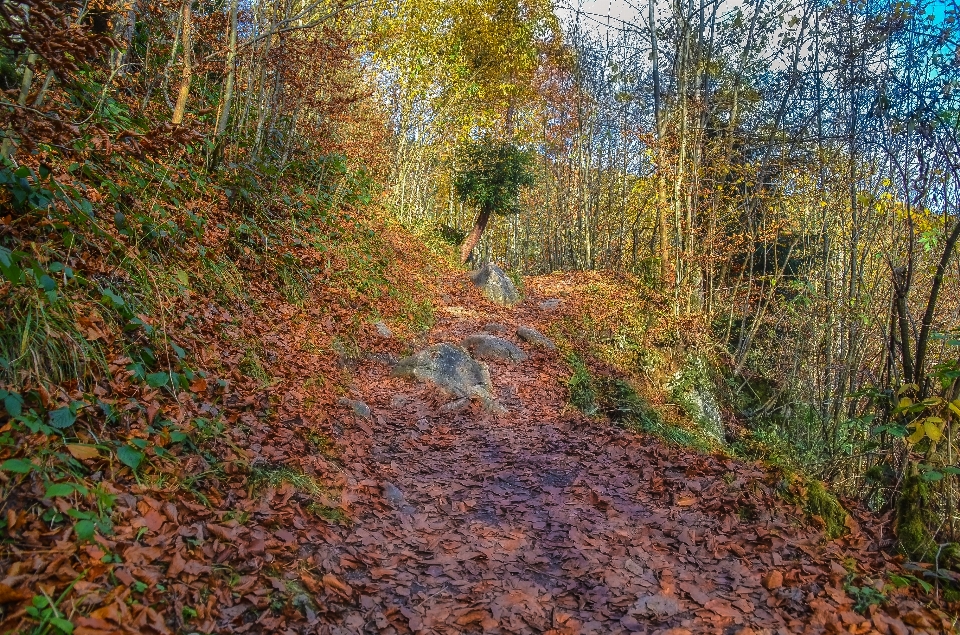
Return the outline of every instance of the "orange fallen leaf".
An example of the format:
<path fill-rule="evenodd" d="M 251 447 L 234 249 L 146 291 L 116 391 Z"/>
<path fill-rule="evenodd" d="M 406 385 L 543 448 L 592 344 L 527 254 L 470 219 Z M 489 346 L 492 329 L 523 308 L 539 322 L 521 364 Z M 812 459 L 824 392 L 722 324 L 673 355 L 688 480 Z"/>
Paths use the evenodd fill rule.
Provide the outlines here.
<path fill-rule="evenodd" d="M 323 576 L 322 580 L 325 587 L 334 592 L 347 598 L 352 597 L 353 590 L 349 585 L 339 580 L 336 576 L 331 573 L 328 573 Z"/>
<path fill-rule="evenodd" d="M 14 589 L 8 585 L 0 583 L 0 604 L 19 601 L 32 598 L 33 594 L 29 591 L 25 589 Z"/>
<path fill-rule="evenodd" d="M 779 571 L 775 570 L 770 572 L 764 577 L 762 582 L 764 587 L 769 590 L 772 590 L 781 587 L 783 583 L 783 574 Z"/>
<path fill-rule="evenodd" d="M 173 578 L 183 571 L 186 563 L 184 559 L 179 552 L 174 553 L 174 554 L 167 571 L 167 576 Z"/>
<path fill-rule="evenodd" d="M 476 623 L 480 623 L 487 617 L 487 613 L 485 611 L 478 609 L 473 609 L 462 615 L 456 620 L 456 624 L 463 626 Z"/>
<path fill-rule="evenodd" d="M 300 575 L 305 587 L 312 593 L 317 594 L 323 587 L 322 582 L 308 572 L 304 571 Z"/>
<path fill-rule="evenodd" d="M 94 459 L 99 457 L 99 451 L 95 446 L 83 444 L 67 444 L 66 447 L 69 453 L 75 458 L 79 460 L 85 460 Z"/>

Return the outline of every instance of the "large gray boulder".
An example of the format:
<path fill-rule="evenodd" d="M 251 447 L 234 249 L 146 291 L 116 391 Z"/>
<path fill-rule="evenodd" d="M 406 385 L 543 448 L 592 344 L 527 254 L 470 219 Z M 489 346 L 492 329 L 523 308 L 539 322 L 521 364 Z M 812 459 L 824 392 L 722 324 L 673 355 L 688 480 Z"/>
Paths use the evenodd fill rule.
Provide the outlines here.
<path fill-rule="evenodd" d="M 433 383 L 456 398 L 473 397 L 481 398 L 486 403 L 493 402 L 492 385 L 488 368 L 475 360 L 462 348 L 446 343 L 441 343 L 427 348 L 400 360 L 394 367 L 392 373 L 395 376 L 412 378 Z"/>
<path fill-rule="evenodd" d="M 527 356 L 522 350 L 510 341 L 485 333 L 474 333 L 463 340 L 463 346 L 474 356 L 480 359 L 495 360 L 507 360 L 515 362 L 523 361 Z"/>
<path fill-rule="evenodd" d="M 505 272 L 493 263 L 488 263 L 470 274 L 472 282 L 478 286 L 485 297 L 494 302 L 505 305 L 513 305 L 519 303 L 521 298 L 513 282 Z"/>

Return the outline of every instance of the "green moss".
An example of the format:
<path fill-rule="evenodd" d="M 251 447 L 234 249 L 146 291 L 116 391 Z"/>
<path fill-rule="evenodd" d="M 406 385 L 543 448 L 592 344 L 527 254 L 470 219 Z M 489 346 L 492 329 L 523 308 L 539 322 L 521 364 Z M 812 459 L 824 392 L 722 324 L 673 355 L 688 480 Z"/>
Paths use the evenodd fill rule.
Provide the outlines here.
<path fill-rule="evenodd" d="M 810 517 L 814 517 L 823 523 L 824 532 L 829 539 L 837 538 L 847 533 L 847 523 L 848 515 L 845 509 L 836 497 L 820 482 L 795 473 L 791 469 L 780 466 L 775 466 L 782 475 L 780 494 L 787 501 L 798 506 Z"/>
<path fill-rule="evenodd" d="M 824 522 L 826 535 L 832 539 L 836 538 L 846 533 L 847 529 L 846 525 L 848 514 L 835 496 L 831 493 L 819 481 L 811 481 L 807 484 L 805 499 L 802 505 L 805 512 L 812 516 L 819 517 Z"/>
<path fill-rule="evenodd" d="M 896 509 L 895 530 L 900 548 L 907 557 L 919 561 L 933 561 L 937 554 L 938 546 L 930 528 L 936 525 L 936 517 L 932 509 L 930 483 L 923 480 L 919 475 L 913 474 L 904 479 Z"/>
<path fill-rule="evenodd" d="M 601 383 L 600 398 L 601 408 L 612 420 L 631 430 L 654 435 L 670 443 L 705 451 L 712 449 L 712 445 L 709 439 L 703 438 L 688 430 L 665 422 L 659 412 L 639 396 L 631 384 L 619 379 L 605 378 Z"/>

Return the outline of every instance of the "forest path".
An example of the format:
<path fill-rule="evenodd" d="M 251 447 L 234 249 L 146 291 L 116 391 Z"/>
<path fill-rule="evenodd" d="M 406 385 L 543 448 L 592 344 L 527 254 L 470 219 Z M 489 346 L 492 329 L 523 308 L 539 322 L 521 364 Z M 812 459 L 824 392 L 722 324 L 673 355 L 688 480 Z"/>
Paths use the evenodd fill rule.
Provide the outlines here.
<path fill-rule="evenodd" d="M 756 466 L 669 446 L 584 417 L 566 407 L 563 382 L 569 372 L 555 351 L 537 350 L 512 338 L 531 355 L 521 363 L 489 363 L 496 395 L 506 412 L 493 415 L 477 403 L 460 412 L 442 412 L 449 399 L 427 385 L 392 377 L 388 363 L 366 362 L 357 369 L 355 395 L 372 407 L 373 421 L 353 418 L 341 435 L 351 453 L 343 458 L 354 485 L 344 494 L 352 509 L 352 525 L 338 530 L 342 542 L 325 553 L 324 562 L 349 585 L 330 627 L 332 633 L 681 633 L 911 632 L 900 618 L 879 613 L 871 620 L 856 613 L 843 586 L 848 573 L 842 562 L 853 554 L 861 574 L 883 569 L 884 557 L 872 550 L 871 537 L 857 529 L 847 538 L 827 543 L 817 531 L 805 527 L 772 492 L 769 476 Z M 550 313 L 530 301 L 512 310 L 492 306 L 470 310 L 451 301 L 421 345 L 458 341 L 490 322 L 544 328 Z"/>

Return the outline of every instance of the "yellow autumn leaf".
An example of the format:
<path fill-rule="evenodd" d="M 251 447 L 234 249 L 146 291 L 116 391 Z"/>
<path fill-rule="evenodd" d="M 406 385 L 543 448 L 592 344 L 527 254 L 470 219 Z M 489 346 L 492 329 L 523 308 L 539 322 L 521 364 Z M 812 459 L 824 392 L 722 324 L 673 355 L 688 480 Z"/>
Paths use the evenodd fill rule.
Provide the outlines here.
<path fill-rule="evenodd" d="M 925 435 L 931 439 L 935 443 L 941 441 L 942 435 L 940 424 L 942 424 L 942 419 L 935 417 L 929 417 L 924 421 L 923 428 Z"/>
<path fill-rule="evenodd" d="M 97 448 L 91 445 L 79 444 L 67 444 L 66 447 L 70 454 L 79 460 L 92 459 L 99 457 L 99 452 Z"/>
<path fill-rule="evenodd" d="M 905 410 L 913 405 L 913 400 L 907 397 L 900 398 L 897 408 L 899 410 Z"/>
<path fill-rule="evenodd" d="M 925 436 L 925 431 L 924 426 L 917 424 L 911 424 L 911 426 L 916 425 L 916 430 L 905 440 L 911 445 L 915 444 L 922 440 Z"/>
<path fill-rule="evenodd" d="M 960 400 L 956 400 L 949 403 L 948 406 L 959 418 L 960 416 Z"/>

